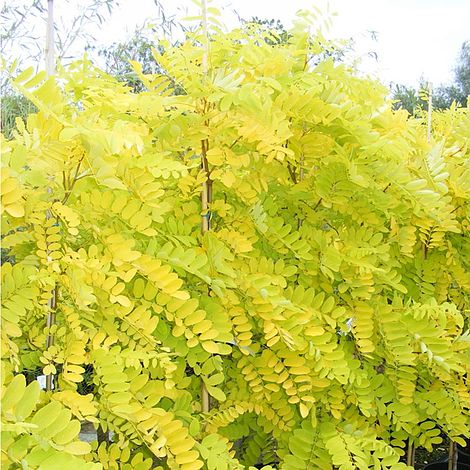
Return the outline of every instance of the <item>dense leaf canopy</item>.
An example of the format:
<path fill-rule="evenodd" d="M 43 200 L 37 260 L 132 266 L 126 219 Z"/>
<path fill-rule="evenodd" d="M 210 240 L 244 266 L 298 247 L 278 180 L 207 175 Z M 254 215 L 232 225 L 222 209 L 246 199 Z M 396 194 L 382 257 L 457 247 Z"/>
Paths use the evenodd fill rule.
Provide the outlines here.
<path fill-rule="evenodd" d="M 434 116 L 433 138 L 427 143 L 425 123 L 392 109 L 385 88 L 330 60 L 314 61 L 329 45 L 309 33 L 300 19 L 286 43 L 265 41 L 266 31 L 211 32 L 209 39 L 199 32 L 177 47 L 166 46 L 154 57 L 165 73 L 145 75 L 134 65 L 147 90 L 137 94 L 83 60 L 49 78 L 26 71 L 16 78 L 15 85 L 39 110 L 24 123 L 19 119 L 13 138 L 2 142 L 2 242 L 13 261 L 2 266 L 2 378 L 5 390 L 2 400 L 2 464 L 20 468 L 102 468 L 239 469 L 257 465 L 285 469 L 407 468 L 400 460 L 406 440 L 430 448 L 439 441 L 440 430 L 456 441 L 469 434 L 469 374 L 470 210 L 470 109 L 454 108 Z M 115 443 L 90 446 L 78 440 L 79 420 L 88 420 L 114 433 Z M 27 372 L 38 368 L 57 377 L 53 392 L 40 392 L 36 380 L 26 385 Z M 209 211 L 201 213 L 200 189 L 209 179 L 213 190 Z M 55 325 L 45 329 L 52 289 L 56 291 Z M 211 396 L 211 411 L 201 413 L 201 380 Z M 92 370 L 93 394 L 80 394 L 85 371 Z M 211 230 L 201 235 L 201 216 L 211 220 Z"/>

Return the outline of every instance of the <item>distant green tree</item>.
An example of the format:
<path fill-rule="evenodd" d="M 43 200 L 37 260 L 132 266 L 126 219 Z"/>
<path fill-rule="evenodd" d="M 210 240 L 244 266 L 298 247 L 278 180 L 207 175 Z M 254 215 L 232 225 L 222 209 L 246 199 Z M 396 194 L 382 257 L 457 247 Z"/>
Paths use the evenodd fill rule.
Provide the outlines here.
<path fill-rule="evenodd" d="M 433 90 L 433 107 L 436 109 L 448 109 L 454 101 L 461 106 L 465 106 L 470 92 L 470 41 L 465 41 L 462 45 L 454 72 L 454 81 L 449 85 L 444 85 L 437 87 Z M 427 102 L 420 97 L 419 90 L 428 88 L 428 84 L 421 80 L 419 87 L 415 88 L 400 84 L 395 84 L 392 90 L 392 98 L 397 101 L 394 104 L 395 109 L 404 108 L 411 114 L 415 114 L 416 110 L 427 106 Z"/>
<path fill-rule="evenodd" d="M 470 41 L 466 41 L 462 44 L 456 67 L 454 69 L 454 83 L 448 86 L 444 86 L 437 88 L 433 98 L 435 106 L 439 109 L 447 109 L 454 101 L 463 106 L 467 105 L 467 100 L 470 93 Z"/>
<path fill-rule="evenodd" d="M 453 84 L 446 86 L 441 86 L 436 88 L 433 93 L 433 107 L 437 109 L 447 109 L 451 106 L 454 101 L 463 106 L 466 104 L 466 95 L 459 86 L 455 84 Z"/>
<path fill-rule="evenodd" d="M 126 83 L 136 93 L 144 90 L 145 86 L 134 71 L 131 61 L 140 63 L 144 74 L 164 73 L 164 71 L 155 59 L 152 49 L 155 48 L 159 53 L 163 53 L 163 47 L 155 43 L 153 38 L 157 33 L 162 34 L 171 41 L 175 28 L 185 29 L 181 23 L 177 23 L 174 16 L 167 15 L 163 6 L 160 0 L 153 0 L 158 14 L 158 19 L 148 22 L 136 28 L 132 37 L 127 40 L 114 43 L 107 47 L 91 48 L 97 52 L 98 56 L 104 61 L 103 68 L 106 72 L 119 80 Z"/>
<path fill-rule="evenodd" d="M 145 87 L 132 67 L 131 61 L 139 62 L 142 66 L 143 73 L 148 74 L 156 73 L 162 71 L 154 57 L 151 49 L 156 46 L 153 41 L 145 35 L 142 28 L 138 28 L 129 40 L 122 42 L 117 42 L 108 47 L 103 47 L 98 50 L 98 54 L 104 61 L 104 70 L 109 74 L 131 87 L 134 92 L 138 92 L 143 91 Z"/>
<path fill-rule="evenodd" d="M 392 93 L 392 98 L 397 101 L 393 104 L 394 109 L 398 109 L 402 108 L 407 110 L 411 114 L 413 115 L 418 107 L 423 105 L 423 101 L 419 96 L 418 91 L 413 87 L 408 86 L 401 84 L 395 84 Z"/>
<path fill-rule="evenodd" d="M 457 65 L 455 69 L 455 78 L 456 85 L 459 89 L 464 99 L 467 99 L 470 94 L 470 40 L 466 40 L 462 45 L 460 54 L 459 59 Z"/>

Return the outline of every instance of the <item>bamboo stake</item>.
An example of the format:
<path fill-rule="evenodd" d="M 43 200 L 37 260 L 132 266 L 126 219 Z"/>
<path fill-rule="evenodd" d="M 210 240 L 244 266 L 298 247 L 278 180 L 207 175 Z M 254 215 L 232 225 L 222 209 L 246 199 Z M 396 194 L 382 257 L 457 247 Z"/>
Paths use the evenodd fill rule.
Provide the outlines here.
<path fill-rule="evenodd" d="M 48 11 L 47 22 L 46 39 L 45 60 L 46 72 L 48 76 L 53 75 L 55 70 L 54 53 L 54 25 L 53 4 L 53 0 L 48 0 Z"/>
<path fill-rule="evenodd" d="M 49 76 L 53 75 L 55 70 L 54 53 L 54 28 L 53 5 L 53 0 L 48 0 L 46 40 L 45 58 L 46 74 Z M 55 311 L 57 304 L 57 289 L 55 286 L 51 292 L 51 296 L 48 301 L 48 310 L 46 322 L 46 326 L 49 330 L 55 322 Z M 53 374 L 51 373 L 46 376 L 46 391 L 51 391 L 53 384 Z M 49 333 L 46 339 L 46 349 L 50 348 L 54 344 L 54 339 L 53 335 Z M 52 214 L 49 209 L 46 213 L 46 220 L 50 220 L 52 218 Z M 52 189 L 48 187 L 48 193 L 52 195 Z M 48 261 L 52 261 L 51 260 L 48 255 Z"/>
<path fill-rule="evenodd" d="M 205 139 L 201 141 L 201 166 L 206 175 L 206 179 L 202 186 L 201 199 L 201 204 L 203 213 L 202 220 L 202 225 L 201 229 L 203 234 L 210 230 L 210 218 L 209 207 L 212 200 L 212 181 L 210 178 L 210 172 L 207 159 L 208 141 Z M 207 75 L 208 69 L 208 49 L 209 45 L 207 19 L 207 7 L 206 0 L 202 0 L 202 21 L 203 31 L 205 38 L 204 50 L 202 58 L 202 64 L 204 75 Z M 206 386 L 203 380 L 201 378 L 201 407 L 203 412 L 208 412 L 210 409 L 209 394 Z M 206 110 L 204 107 L 204 113 Z"/>
<path fill-rule="evenodd" d="M 432 111 L 433 107 L 432 98 L 433 87 L 431 81 L 428 86 L 428 94 L 429 92 L 428 101 L 428 109 L 427 118 L 428 116 L 427 123 L 427 141 L 429 142 L 431 141 L 432 123 Z"/>
<path fill-rule="evenodd" d="M 414 469 L 415 453 L 415 446 L 411 443 L 410 439 L 408 442 L 407 457 L 407 464 L 408 466 L 412 466 Z"/>
<path fill-rule="evenodd" d="M 451 441 L 449 448 L 448 459 L 448 470 L 455 470 L 457 467 L 457 462 L 455 456 L 456 452 L 455 451 L 455 443 Z"/>

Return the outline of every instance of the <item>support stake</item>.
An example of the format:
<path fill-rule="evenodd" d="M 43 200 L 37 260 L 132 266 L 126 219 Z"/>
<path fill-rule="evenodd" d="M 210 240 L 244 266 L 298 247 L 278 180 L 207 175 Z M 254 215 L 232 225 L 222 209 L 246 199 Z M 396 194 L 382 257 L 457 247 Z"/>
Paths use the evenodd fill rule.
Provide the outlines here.
<path fill-rule="evenodd" d="M 455 470 L 457 467 L 456 451 L 456 447 L 455 443 L 451 441 L 449 446 L 448 461 L 448 470 Z"/>
<path fill-rule="evenodd" d="M 201 204 L 203 213 L 202 220 L 202 225 L 201 229 L 203 234 L 210 230 L 210 219 L 209 206 L 212 200 L 212 181 L 210 178 L 210 172 L 207 159 L 208 141 L 206 139 L 201 141 L 201 166 L 206 175 L 206 179 L 202 186 L 201 199 Z M 206 0 L 202 0 L 201 9 L 202 7 L 202 23 L 205 39 L 204 50 L 202 58 L 202 64 L 204 75 L 207 75 L 208 69 L 208 49 L 209 45 L 207 19 L 207 9 Z M 203 380 L 201 378 L 201 406 L 202 412 L 208 412 L 210 409 L 209 394 L 206 386 Z"/>
<path fill-rule="evenodd" d="M 411 443 L 410 439 L 408 442 L 407 457 L 407 465 L 413 467 L 414 469 L 415 457 L 415 446 Z"/>
<path fill-rule="evenodd" d="M 48 77 L 54 74 L 55 67 L 54 54 L 54 28 L 53 5 L 53 0 L 48 0 L 48 6 L 46 38 L 45 61 L 46 73 Z M 55 322 L 55 310 L 57 306 L 57 286 L 51 291 L 51 296 L 48 301 L 48 310 L 46 322 L 47 328 L 51 328 Z M 46 391 L 51 391 L 53 384 L 53 374 L 51 373 L 46 376 Z M 52 334 L 48 334 L 46 341 L 46 347 L 47 349 L 52 346 L 54 342 L 54 338 Z M 49 209 L 46 213 L 46 220 L 50 220 L 52 218 L 52 214 Z M 48 187 L 48 193 L 52 195 L 52 189 Z"/>
<path fill-rule="evenodd" d="M 427 141 L 429 142 L 431 141 L 432 123 L 432 112 L 433 106 L 432 99 L 433 87 L 431 81 L 428 86 L 428 92 L 429 96 L 428 97 L 428 109 L 427 118 L 428 116 L 427 125 Z"/>

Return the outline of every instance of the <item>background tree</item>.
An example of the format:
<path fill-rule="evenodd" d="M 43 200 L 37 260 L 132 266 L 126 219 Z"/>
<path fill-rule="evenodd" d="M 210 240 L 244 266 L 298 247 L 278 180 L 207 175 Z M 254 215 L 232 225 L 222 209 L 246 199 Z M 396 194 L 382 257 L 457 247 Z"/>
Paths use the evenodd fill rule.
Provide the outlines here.
<path fill-rule="evenodd" d="M 129 40 L 122 42 L 116 42 L 108 47 L 101 47 L 98 51 L 98 56 L 104 60 L 104 70 L 109 74 L 115 77 L 120 81 L 124 82 L 131 87 L 134 92 L 138 92 L 143 91 L 145 87 L 132 65 L 131 61 L 140 63 L 144 74 L 162 73 L 162 71 L 154 57 L 152 49 L 155 45 L 153 41 L 146 35 L 144 28 L 136 28 L 134 35 Z"/>
<path fill-rule="evenodd" d="M 122 82 L 126 83 L 135 92 L 143 91 L 145 87 L 135 70 L 131 62 L 138 62 L 141 66 L 141 73 L 148 74 L 163 73 L 163 70 L 156 60 L 152 49 L 155 48 L 160 54 L 163 53 L 163 47 L 155 41 L 156 35 L 166 37 L 172 43 L 177 43 L 173 39 L 176 29 L 186 30 L 182 24 L 175 21 L 175 17 L 167 14 L 163 6 L 159 0 L 154 0 L 157 11 L 156 19 L 135 28 L 134 34 L 127 40 L 115 42 L 108 46 L 90 47 L 89 50 L 96 53 L 105 71 Z"/>
<path fill-rule="evenodd" d="M 408 86 L 401 84 L 395 84 L 392 93 L 392 98 L 398 101 L 393 105 L 396 110 L 402 108 L 407 110 L 411 115 L 414 115 L 415 109 L 421 104 L 420 101 L 417 90 L 413 87 Z"/>
<path fill-rule="evenodd" d="M 3 64 L 10 66 L 15 63 L 16 73 L 32 65 L 38 71 L 44 67 L 44 29 L 38 29 L 37 25 L 45 25 L 46 10 L 42 0 L 27 1 L 23 0 L 11 0 L 3 4 L 0 13 L 0 53 L 2 57 Z M 103 24 L 111 13 L 113 8 L 119 5 L 119 1 L 107 0 L 90 0 L 82 2 L 79 10 L 70 20 L 58 15 L 55 27 L 55 39 L 56 59 L 64 64 L 77 57 L 73 50 L 77 43 L 83 42 L 85 51 L 95 40 L 92 30 L 93 26 Z M 1 74 L 0 83 L 2 99 L 1 116 L 1 130 L 7 138 L 11 137 L 15 124 L 16 117 L 26 118 L 28 114 L 36 111 L 35 106 L 26 98 L 18 93 L 11 87 L 9 74 Z"/>
<path fill-rule="evenodd" d="M 456 86 L 459 90 L 461 94 L 461 99 L 465 101 L 470 93 L 470 40 L 466 40 L 462 45 L 459 58 L 455 71 L 455 80 Z"/>
<path fill-rule="evenodd" d="M 461 106 L 465 106 L 470 92 L 470 41 L 465 41 L 462 45 L 456 65 L 454 69 L 454 81 L 449 85 L 442 85 L 433 89 L 433 107 L 436 109 L 448 109 L 454 101 Z M 401 84 L 395 84 L 392 90 L 392 98 L 397 101 L 394 105 L 395 110 L 401 108 L 405 109 L 411 114 L 415 114 L 418 109 L 422 109 L 427 106 L 426 101 L 419 95 L 419 89 L 428 89 L 428 84 L 422 79 L 418 88 L 411 87 Z"/>
<path fill-rule="evenodd" d="M 1 24 L 0 33 L 1 45 L 0 50 L 4 61 L 8 64 L 16 61 L 20 69 L 33 65 L 38 70 L 43 68 L 44 40 L 44 28 L 46 13 L 43 0 L 26 1 L 22 0 L 13 0 L 4 3 L 0 13 Z M 54 33 L 56 40 L 55 48 L 57 61 L 67 62 L 77 57 L 73 49 L 79 41 L 83 42 L 85 50 L 94 41 L 93 26 L 102 25 L 112 12 L 113 8 L 119 5 L 119 1 L 107 0 L 89 0 L 85 2 L 80 2 L 80 6 L 75 15 L 69 18 L 56 14 L 55 29 Z M 64 1 L 69 4 L 69 0 Z"/>

